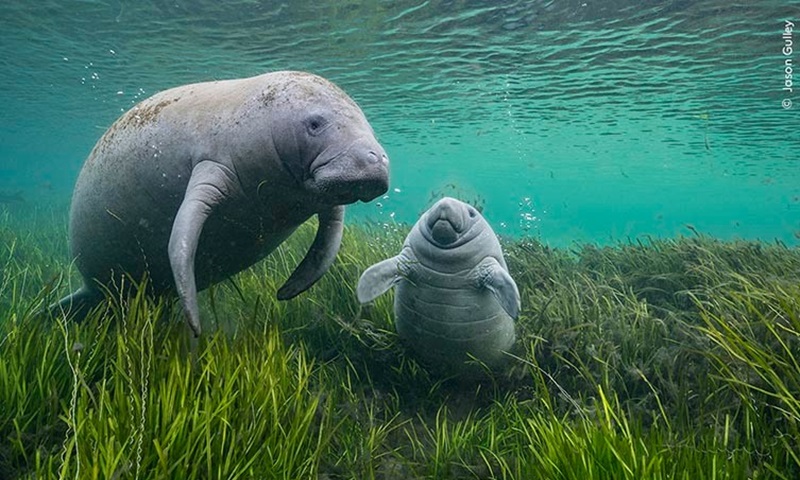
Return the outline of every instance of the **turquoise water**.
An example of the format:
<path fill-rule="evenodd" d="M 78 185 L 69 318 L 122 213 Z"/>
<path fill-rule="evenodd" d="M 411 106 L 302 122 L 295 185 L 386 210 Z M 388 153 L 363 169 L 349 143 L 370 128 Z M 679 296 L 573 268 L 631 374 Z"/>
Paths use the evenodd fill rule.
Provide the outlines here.
<path fill-rule="evenodd" d="M 800 44 L 787 54 L 783 49 L 800 35 L 783 38 L 786 21 L 800 23 L 800 1 L 758 1 L 739 4 L 723 0 L 634 2 L 630 0 L 490 2 L 466 1 L 322 1 L 310 3 L 266 1 L 5 1 L 0 6 L 0 196 L 12 209 L 23 202 L 7 199 L 19 192 L 28 204 L 43 202 L 67 205 L 80 166 L 99 136 L 123 111 L 157 91 L 185 83 L 248 76 L 279 69 L 309 70 L 335 81 L 360 103 L 392 160 L 392 184 L 387 197 L 350 209 L 349 221 L 412 222 L 440 195 L 452 195 L 479 205 L 500 235 L 535 235 L 550 245 L 567 245 L 577 241 L 614 242 L 645 236 L 692 235 L 693 230 L 724 239 L 742 238 L 800 243 L 800 105 L 784 108 L 787 101 L 800 101 L 800 94 L 784 90 L 786 65 L 800 65 Z"/>

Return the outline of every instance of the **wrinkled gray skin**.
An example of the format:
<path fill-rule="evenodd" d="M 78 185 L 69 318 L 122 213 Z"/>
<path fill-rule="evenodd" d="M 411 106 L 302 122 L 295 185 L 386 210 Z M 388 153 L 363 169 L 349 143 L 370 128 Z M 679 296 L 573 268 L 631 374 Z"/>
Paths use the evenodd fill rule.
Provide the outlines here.
<path fill-rule="evenodd" d="M 307 255 L 278 292 L 278 299 L 289 299 L 308 289 L 326 272 L 336 256 L 341 240 L 345 204 L 374 199 L 388 190 L 388 158 L 358 105 L 330 81 L 311 74 L 287 71 L 270 73 L 250 78 L 187 85 L 161 92 L 137 105 L 115 122 L 97 143 L 82 168 L 73 194 L 70 223 L 70 248 L 86 284 L 59 303 L 58 307 L 82 312 L 101 299 L 99 285 L 118 283 L 123 273 L 139 281 L 147 271 L 154 293 L 177 293 L 194 335 L 201 333 L 197 292 L 258 262 L 284 241 L 296 228 L 316 213 L 320 227 Z"/>
<path fill-rule="evenodd" d="M 498 240 L 490 226 L 474 207 L 452 198 L 443 198 L 422 215 L 409 234 L 399 255 L 373 265 L 362 274 L 357 287 L 357 297 L 362 304 L 368 302 L 396 286 L 394 305 L 396 328 L 400 337 L 426 362 L 446 370 L 462 370 L 471 356 L 490 366 L 497 366 L 507 358 L 505 352 L 511 348 L 515 340 L 514 322 L 520 309 L 520 299 L 517 286 L 509 274 Z"/>

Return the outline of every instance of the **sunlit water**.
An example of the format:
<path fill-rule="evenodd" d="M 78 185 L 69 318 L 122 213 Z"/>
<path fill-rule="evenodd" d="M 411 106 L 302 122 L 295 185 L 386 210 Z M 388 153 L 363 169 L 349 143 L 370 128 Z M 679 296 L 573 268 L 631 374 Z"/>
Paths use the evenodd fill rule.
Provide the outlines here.
<path fill-rule="evenodd" d="M 67 202 L 80 165 L 101 134 L 125 109 L 159 90 L 191 82 L 247 76 L 278 69 L 308 70 L 332 79 L 361 104 L 392 160 L 392 184 L 387 197 L 350 209 L 349 221 L 412 222 L 437 196 L 452 195 L 477 204 L 501 235 L 531 234 L 554 246 L 578 241 L 608 242 L 648 235 L 667 237 L 698 231 L 725 239 L 744 238 L 797 244 L 800 237 L 800 104 L 783 108 L 800 95 L 786 90 L 785 66 L 800 66 L 800 29 L 785 39 L 786 21 L 800 23 L 800 2 L 576 0 L 503 2 L 473 1 L 332 1 L 306 2 L 180 0 L 162 1 L 5 1 L 0 6 L 0 199 L 21 190 L 26 202 Z M 787 42 L 798 47 L 786 54 Z"/>

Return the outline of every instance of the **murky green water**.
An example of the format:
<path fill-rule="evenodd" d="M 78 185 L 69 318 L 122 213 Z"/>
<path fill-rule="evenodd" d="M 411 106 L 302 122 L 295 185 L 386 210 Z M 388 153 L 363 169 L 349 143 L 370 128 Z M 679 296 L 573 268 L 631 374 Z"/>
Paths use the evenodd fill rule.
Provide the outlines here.
<path fill-rule="evenodd" d="M 361 104 L 392 159 L 392 185 L 387 198 L 351 209 L 350 219 L 413 222 L 437 195 L 448 194 L 479 204 L 499 234 L 533 234 L 556 246 L 584 240 L 605 242 L 648 234 L 665 237 L 692 233 L 685 225 L 724 239 L 739 237 L 797 243 L 800 238 L 800 104 L 786 109 L 781 104 L 800 99 L 800 94 L 785 90 L 785 65 L 800 65 L 800 47 L 785 55 L 783 48 L 800 33 L 783 38 L 787 20 L 800 24 L 800 1 L 654 1 L 395 1 L 307 2 L 178 0 L 35 2 L 10 0 L 0 3 L 0 192 L 7 196 L 20 190 L 25 202 L 67 202 L 80 165 L 97 139 L 122 111 L 159 90 L 185 83 L 246 76 L 277 69 L 309 70 L 334 80 Z"/>

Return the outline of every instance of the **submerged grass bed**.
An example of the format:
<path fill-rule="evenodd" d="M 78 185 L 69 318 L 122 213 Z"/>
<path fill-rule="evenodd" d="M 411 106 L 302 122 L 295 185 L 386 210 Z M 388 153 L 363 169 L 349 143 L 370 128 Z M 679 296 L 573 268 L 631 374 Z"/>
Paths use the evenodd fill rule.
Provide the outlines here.
<path fill-rule="evenodd" d="M 531 240 L 508 241 L 504 246 L 509 266 L 523 296 L 517 345 L 507 369 L 477 381 L 433 376 L 406 353 L 393 331 L 390 294 L 362 308 L 353 294 L 359 274 L 370 264 L 396 253 L 406 232 L 349 226 L 337 262 L 319 284 L 293 302 L 276 302 L 273 294 L 306 251 L 314 230 L 306 225 L 266 261 L 203 294 L 204 337 L 193 343 L 172 304 L 140 296 L 126 300 L 112 296 L 81 324 L 41 319 L 35 312 L 67 291 L 78 280 L 67 261 L 64 218 L 39 212 L 25 217 L 4 212 L 0 218 L 0 478 L 242 478 L 321 479 L 698 479 L 799 478 L 800 469 L 800 251 L 777 244 L 723 242 L 702 236 L 600 247 L 589 245 L 554 250 Z"/>

